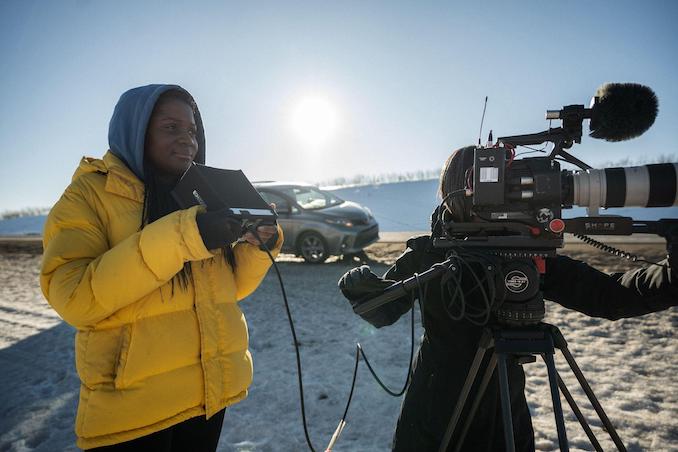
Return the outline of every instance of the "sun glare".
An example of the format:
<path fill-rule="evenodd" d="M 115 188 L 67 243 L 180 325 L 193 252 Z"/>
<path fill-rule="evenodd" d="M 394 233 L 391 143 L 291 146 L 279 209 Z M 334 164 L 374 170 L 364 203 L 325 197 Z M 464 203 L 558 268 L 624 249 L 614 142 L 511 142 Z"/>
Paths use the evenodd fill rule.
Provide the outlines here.
<path fill-rule="evenodd" d="M 299 102 L 294 109 L 291 116 L 291 127 L 301 140 L 308 145 L 313 146 L 318 146 L 323 144 L 329 140 L 335 131 L 337 126 L 337 115 L 336 110 L 332 104 L 326 98 L 320 97 L 306 97 Z"/>

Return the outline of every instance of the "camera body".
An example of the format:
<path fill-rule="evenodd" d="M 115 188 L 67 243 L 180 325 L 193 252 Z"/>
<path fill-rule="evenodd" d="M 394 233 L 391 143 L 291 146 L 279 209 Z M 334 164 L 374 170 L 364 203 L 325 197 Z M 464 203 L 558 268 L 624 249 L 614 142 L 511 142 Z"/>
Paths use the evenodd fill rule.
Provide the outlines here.
<path fill-rule="evenodd" d="M 520 230 L 526 227 L 530 236 L 543 240 L 552 240 L 561 237 L 563 232 L 594 235 L 630 235 L 634 233 L 655 233 L 662 235 L 668 224 L 673 224 L 676 220 L 663 220 L 651 222 L 613 215 L 598 215 L 598 208 L 619 207 L 665 207 L 678 205 L 678 163 L 651 164 L 633 167 L 594 169 L 583 164 L 579 170 L 562 170 L 554 155 L 546 157 L 532 157 L 515 160 L 514 146 L 497 145 L 490 147 L 477 147 L 474 153 L 473 166 L 467 178 L 465 193 L 472 196 L 470 208 L 475 216 L 487 223 L 503 223 L 506 229 L 513 229 L 515 234 L 521 234 Z M 575 206 L 588 207 L 589 216 L 567 219 L 562 219 L 563 210 Z M 492 231 L 496 226 L 475 226 L 487 235 L 496 235 Z M 505 232 L 498 235 L 512 235 Z"/>
<path fill-rule="evenodd" d="M 563 203 L 563 180 L 559 163 L 547 157 L 537 157 L 513 160 L 513 150 L 502 146 L 484 148 L 476 148 L 474 155 L 473 178 L 472 190 L 473 196 L 472 209 L 477 216 L 486 221 L 518 222 L 533 228 L 532 234 L 548 238 L 558 238 L 562 232 L 562 221 L 552 221 L 561 219 Z"/>

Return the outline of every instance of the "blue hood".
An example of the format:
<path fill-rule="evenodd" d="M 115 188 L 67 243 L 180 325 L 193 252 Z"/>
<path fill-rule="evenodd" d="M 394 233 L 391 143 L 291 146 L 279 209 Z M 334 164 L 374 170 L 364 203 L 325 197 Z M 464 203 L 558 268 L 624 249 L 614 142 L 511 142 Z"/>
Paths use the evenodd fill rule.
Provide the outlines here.
<path fill-rule="evenodd" d="M 186 90 L 177 85 L 154 84 L 131 89 L 123 93 L 115 107 L 109 126 L 108 138 L 110 151 L 124 162 L 140 180 L 144 181 L 144 154 L 146 130 L 151 115 L 158 97 L 163 93 L 169 90 L 177 90 L 185 92 L 190 95 Z M 198 152 L 195 159 L 196 163 L 205 163 L 205 139 L 204 130 L 200 114 L 196 107 L 195 118 L 197 128 Z"/>

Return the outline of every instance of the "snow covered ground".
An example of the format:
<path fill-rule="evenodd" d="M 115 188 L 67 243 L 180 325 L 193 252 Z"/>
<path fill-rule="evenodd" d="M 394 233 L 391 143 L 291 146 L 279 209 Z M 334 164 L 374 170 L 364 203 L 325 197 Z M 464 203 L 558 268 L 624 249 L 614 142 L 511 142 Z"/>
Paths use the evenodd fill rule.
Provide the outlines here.
<path fill-rule="evenodd" d="M 61 322 L 43 299 L 37 283 L 39 255 L 0 253 L 0 451 L 75 451 L 73 427 L 78 384 L 73 355 L 73 329 Z M 548 303 L 548 320 L 562 329 L 571 350 L 629 450 L 678 451 L 678 343 L 676 339 L 678 309 L 616 322 L 593 319 Z M 361 343 L 377 371 L 392 388 L 399 388 L 404 381 L 409 354 L 409 316 L 390 327 L 378 330 L 356 317 L 336 288 L 336 281 L 351 265 L 337 260 L 311 267 L 287 256 L 280 263 L 301 349 L 306 406 L 311 438 L 316 449 L 323 451 L 341 416 L 350 388 L 356 341 Z M 256 375 L 248 399 L 227 410 L 219 451 L 307 451 L 301 422 L 293 346 L 276 276 L 272 270 L 256 293 L 242 303 L 249 324 Z M 348 423 L 334 451 L 388 451 L 401 400 L 384 394 L 361 362 L 354 397 L 347 419 Z M 539 362 L 526 365 L 528 395 L 539 450 L 558 450 L 545 368 Z M 605 451 L 615 448 L 604 432 L 561 355 L 556 359 L 562 376 L 589 419 Z M 566 421 L 572 450 L 591 450 L 591 445 L 565 404 Z M 602 268 L 608 268 L 610 259 L 587 251 L 572 250 L 576 257 L 585 258 Z M 372 266 L 378 274 L 388 268 L 381 263 Z M 662 254 L 661 246 L 655 246 L 649 256 Z"/>

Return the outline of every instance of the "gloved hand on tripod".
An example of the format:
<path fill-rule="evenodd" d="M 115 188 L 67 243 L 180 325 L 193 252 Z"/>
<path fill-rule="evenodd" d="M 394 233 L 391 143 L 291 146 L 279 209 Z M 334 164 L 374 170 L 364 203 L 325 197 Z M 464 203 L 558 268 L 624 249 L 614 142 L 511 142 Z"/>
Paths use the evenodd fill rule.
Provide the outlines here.
<path fill-rule="evenodd" d="M 667 245 L 668 263 L 671 271 L 672 277 L 678 279 L 678 225 L 671 225 L 666 228 L 661 235 L 667 240 Z"/>
<path fill-rule="evenodd" d="M 349 301 L 354 308 L 383 292 L 383 290 L 392 285 L 396 281 L 382 279 L 371 271 L 370 266 L 362 265 L 347 272 L 341 277 L 338 283 L 339 287 L 343 294 Z M 362 318 L 377 327 L 380 327 L 392 323 L 385 318 L 383 308 L 388 305 L 385 305 L 361 315 Z"/>

